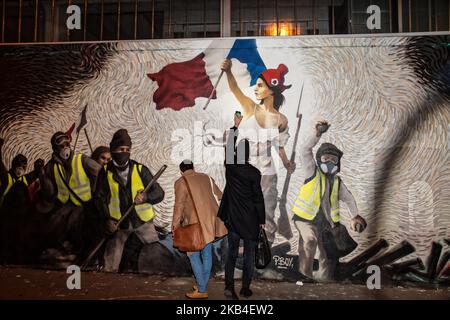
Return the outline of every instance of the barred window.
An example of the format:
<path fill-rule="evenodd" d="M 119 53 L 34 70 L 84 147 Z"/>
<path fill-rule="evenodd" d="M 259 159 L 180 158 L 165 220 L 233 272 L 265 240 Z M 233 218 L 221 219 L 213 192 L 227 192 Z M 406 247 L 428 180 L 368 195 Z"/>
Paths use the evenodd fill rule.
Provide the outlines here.
<path fill-rule="evenodd" d="M 379 33 L 447 31 L 450 27 L 450 6 L 448 0 L 216 0 L 0 0 L 0 34 L 2 43 L 121 40 L 144 39 L 195 38 L 230 36 L 274 36 Z M 371 5 L 377 5 L 380 9 L 381 29 L 369 30 L 367 24 L 368 15 L 367 8 Z M 80 29 L 69 30 L 66 23 L 70 15 L 66 12 L 70 5 L 77 5 L 80 11 Z M 220 15 L 229 11 L 231 15 Z"/>

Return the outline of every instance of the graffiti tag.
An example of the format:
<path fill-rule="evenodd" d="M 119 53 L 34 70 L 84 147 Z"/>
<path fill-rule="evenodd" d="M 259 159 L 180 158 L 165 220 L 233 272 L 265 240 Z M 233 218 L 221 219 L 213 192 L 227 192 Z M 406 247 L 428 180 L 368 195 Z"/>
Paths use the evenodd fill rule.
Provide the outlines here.
<path fill-rule="evenodd" d="M 294 265 L 293 261 L 293 257 L 283 257 L 276 255 L 273 256 L 273 257 L 275 264 L 276 267 L 283 269 L 292 268 Z"/>

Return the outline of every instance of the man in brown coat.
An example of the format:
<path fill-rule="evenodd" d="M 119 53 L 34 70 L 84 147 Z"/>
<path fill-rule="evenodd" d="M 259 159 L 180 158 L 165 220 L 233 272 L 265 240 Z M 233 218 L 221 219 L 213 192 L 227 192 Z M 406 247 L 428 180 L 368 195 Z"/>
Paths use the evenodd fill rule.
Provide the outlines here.
<path fill-rule="evenodd" d="M 187 297 L 193 299 L 201 299 L 208 298 L 207 286 L 212 266 L 212 244 L 217 237 L 222 237 L 226 235 L 227 231 L 221 220 L 217 218 L 218 206 L 218 199 L 221 199 L 222 193 L 215 183 L 213 179 L 204 173 L 195 172 L 191 160 L 184 160 L 180 165 L 180 170 L 183 176 L 175 182 L 175 204 L 173 216 L 172 231 L 181 226 L 195 223 L 199 221 L 203 237 L 205 241 L 206 245 L 201 251 L 187 253 L 189 257 L 191 264 L 197 283 L 193 291 L 186 294 Z"/>

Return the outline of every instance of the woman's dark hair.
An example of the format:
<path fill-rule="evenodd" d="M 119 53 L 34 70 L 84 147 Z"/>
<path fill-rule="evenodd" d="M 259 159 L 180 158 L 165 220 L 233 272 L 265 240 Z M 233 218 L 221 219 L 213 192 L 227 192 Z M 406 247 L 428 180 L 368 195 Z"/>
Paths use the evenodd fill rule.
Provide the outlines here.
<path fill-rule="evenodd" d="M 101 154 L 105 153 L 110 152 L 110 149 L 108 147 L 104 146 L 98 146 L 93 152 L 91 156 L 92 159 L 96 161 L 98 161 L 101 155 Z"/>
<path fill-rule="evenodd" d="M 191 160 L 184 160 L 180 163 L 179 167 L 181 172 L 184 172 L 188 170 L 192 170 L 194 168 L 193 164 Z"/>
<path fill-rule="evenodd" d="M 274 103 L 274 108 L 278 111 L 285 101 L 285 97 L 284 96 L 277 87 L 270 87 L 266 81 L 262 76 L 259 76 L 259 77 L 273 92 L 274 100 L 273 105 Z M 263 104 L 263 100 L 262 101 L 261 99 L 260 104 Z"/>

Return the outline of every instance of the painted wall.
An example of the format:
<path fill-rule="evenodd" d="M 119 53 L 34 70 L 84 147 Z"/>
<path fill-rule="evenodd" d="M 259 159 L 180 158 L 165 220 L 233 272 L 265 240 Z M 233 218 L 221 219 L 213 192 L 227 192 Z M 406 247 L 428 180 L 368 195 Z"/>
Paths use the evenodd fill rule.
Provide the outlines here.
<path fill-rule="evenodd" d="M 299 111 L 303 116 L 299 136 L 298 149 L 319 118 L 328 120 L 332 125 L 321 141 L 335 143 L 344 153 L 340 175 L 354 196 L 361 214 L 369 225 L 362 234 L 350 233 L 360 246 L 346 260 L 365 250 L 379 238 L 385 238 L 392 246 L 406 240 L 417 249 L 410 257 L 428 258 L 432 242 L 450 237 L 450 163 L 448 158 L 450 111 L 450 36 L 443 35 L 423 37 L 320 37 L 256 38 L 257 50 L 267 68 L 275 68 L 282 62 L 289 68 L 285 81 L 293 87 L 285 91 L 286 103 L 280 110 L 289 120 L 290 138 L 286 146 L 287 155 L 291 154 L 297 122 L 296 114 L 302 86 L 303 92 Z M 87 103 L 87 131 L 93 146 L 108 145 L 113 133 L 120 128 L 127 128 L 133 140 L 133 157 L 156 172 L 162 164 L 170 166 L 159 181 L 166 192 L 165 200 L 156 207 L 157 213 L 156 224 L 169 228 L 174 202 L 173 183 L 179 176 L 178 163 L 185 158 L 192 158 L 198 171 L 206 172 L 213 176 L 220 186 L 224 188 L 223 148 L 219 147 L 205 147 L 202 140 L 203 128 L 220 132 L 232 125 L 234 111 L 241 108 L 227 87 L 226 76 L 221 79 L 217 92 L 217 99 L 213 99 L 207 109 L 203 109 L 207 99 L 203 97 L 195 99 L 195 104 L 176 110 L 167 105 L 158 108 L 153 95 L 159 86 L 146 75 L 158 72 L 167 64 L 191 60 L 203 52 L 206 72 L 214 84 L 220 73 L 219 64 L 227 55 L 235 39 L 192 40 L 185 39 L 104 43 L 13 46 L 0 46 L 0 136 L 6 140 L 3 159 L 7 167 L 18 152 L 28 156 L 30 167 L 36 158 L 50 159 L 51 154 L 50 137 L 55 131 L 69 129 Z M 287 206 L 289 212 L 305 177 L 297 157 L 297 168 L 290 182 Z M 276 156 L 279 196 L 283 187 L 286 171 Z M 248 78 L 241 77 L 240 84 L 246 94 L 255 99 Z M 90 154 L 85 134 L 80 134 L 77 150 Z M 296 255 L 298 234 L 292 223 L 291 253 Z M 344 204 L 341 212 L 343 223 L 348 225 L 349 214 Z M 287 241 L 278 235 L 275 244 Z M 240 63 L 232 60 L 237 71 Z"/>

